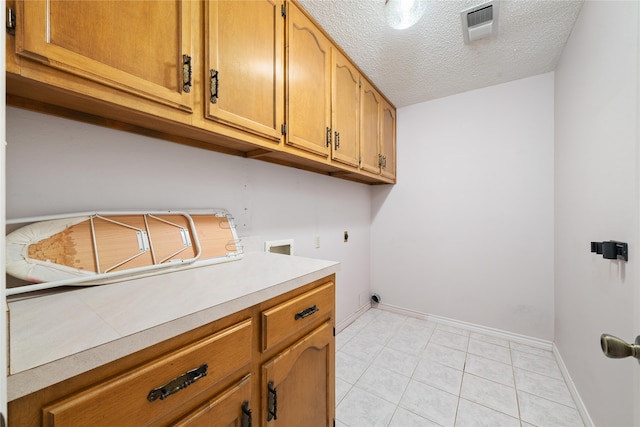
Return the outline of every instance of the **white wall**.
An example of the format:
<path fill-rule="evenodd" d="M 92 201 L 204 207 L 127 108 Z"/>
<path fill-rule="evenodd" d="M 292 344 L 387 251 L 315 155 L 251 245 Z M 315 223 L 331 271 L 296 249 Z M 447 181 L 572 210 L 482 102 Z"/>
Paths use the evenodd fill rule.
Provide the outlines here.
<path fill-rule="evenodd" d="M 553 334 L 553 73 L 530 78 L 402 108 L 398 112 L 398 184 L 393 187 L 375 188 L 372 203 L 372 290 L 380 294 L 384 303 L 419 312 L 460 320 L 551 341 Z"/>
<path fill-rule="evenodd" d="M 371 203 L 369 186 L 249 159 L 226 155 L 13 108 L 7 108 L 7 186 L 6 197 L 7 219 L 39 215 L 100 210 L 139 209 L 224 208 L 230 211 L 236 219 L 239 235 L 253 237 L 245 240 L 248 245 L 255 241 L 295 239 L 295 255 L 341 261 L 342 265 L 337 277 L 337 323 L 352 314 L 368 301 L 369 285 L 369 238 Z M 343 233 L 349 231 L 349 243 L 343 243 Z M 320 248 L 315 248 L 315 235 L 320 235 Z"/>
<path fill-rule="evenodd" d="M 640 115 L 638 89 L 639 70 L 638 63 L 639 2 L 598 2 L 586 1 L 556 71 L 555 194 L 555 302 L 555 342 L 595 424 L 601 426 L 625 426 L 638 425 L 640 418 L 633 418 L 634 406 L 640 406 L 637 380 L 640 368 L 636 360 L 615 360 L 604 358 L 598 341 L 602 333 L 610 333 L 631 342 L 640 333 L 637 310 L 640 306 L 639 277 L 639 189 L 640 169 L 638 163 L 638 123 Z M 590 241 L 618 240 L 629 242 L 630 262 L 608 261 L 589 252 Z"/>

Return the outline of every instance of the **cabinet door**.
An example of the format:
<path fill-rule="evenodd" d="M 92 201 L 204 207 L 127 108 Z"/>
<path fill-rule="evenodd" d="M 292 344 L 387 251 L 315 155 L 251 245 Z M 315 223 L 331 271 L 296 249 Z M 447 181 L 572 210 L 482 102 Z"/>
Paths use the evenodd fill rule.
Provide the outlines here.
<path fill-rule="evenodd" d="M 380 128 L 382 105 L 382 98 L 374 88 L 364 79 L 362 80 L 361 101 L 361 126 L 360 141 L 361 169 L 376 174 L 380 174 L 380 153 L 379 149 L 380 143 Z"/>
<path fill-rule="evenodd" d="M 206 117 L 268 138 L 279 143 L 282 137 L 281 126 L 284 122 L 284 99 L 283 38 L 285 22 L 282 12 L 284 2 L 280 0 L 228 1 L 221 0 L 205 2 L 207 9 L 206 43 L 208 67 L 206 73 Z"/>
<path fill-rule="evenodd" d="M 335 401 L 334 369 L 335 365 L 333 329 L 331 323 L 325 323 L 263 366 L 262 371 L 262 427 L 278 427 L 304 426 L 309 427 L 328 427 L 333 425 Z"/>
<path fill-rule="evenodd" d="M 69 1 L 57 0 L 35 1 L 19 1 L 16 49 L 19 55 L 104 85 L 183 110 L 192 111 L 190 59 L 193 55 L 191 39 L 192 7 L 197 7 L 190 1 Z"/>
<path fill-rule="evenodd" d="M 385 178 L 395 179 L 396 175 L 396 118 L 395 109 L 387 102 L 383 100 L 382 117 L 381 146 L 382 162 L 381 166 L 382 174 Z"/>
<path fill-rule="evenodd" d="M 333 133 L 332 159 L 354 167 L 358 167 L 359 131 L 360 101 L 360 76 L 354 65 L 334 47 L 332 58 L 332 103 Z"/>
<path fill-rule="evenodd" d="M 236 385 L 227 390 L 220 395 L 198 408 L 174 424 L 174 427 L 209 427 L 215 425 L 229 427 L 248 427 L 252 425 L 252 412 L 250 403 L 251 399 L 251 377 L 248 375 Z"/>
<path fill-rule="evenodd" d="M 287 26 L 287 82 L 286 86 L 287 96 L 287 144 L 322 157 L 328 158 L 329 150 L 327 142 L 331 138 L 330 97 L 331 92 L 330 77 L 331 55 L 331 46 L 328 40 L 316 26 L 292 3 L 288 3 Z"/>

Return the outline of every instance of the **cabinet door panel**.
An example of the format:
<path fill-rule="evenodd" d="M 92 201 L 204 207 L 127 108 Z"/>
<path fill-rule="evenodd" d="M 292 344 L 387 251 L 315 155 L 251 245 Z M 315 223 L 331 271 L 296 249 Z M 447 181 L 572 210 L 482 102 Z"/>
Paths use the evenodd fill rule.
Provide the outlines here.
<path fill-rule="evenodd" d="M 359 130 L 360 102 L 359 96 L 360 92 L 360 77 L 355 67 L 337 50 L 333 49 L 332 69 L 333 73 L 332 80 L 332 100 L 333 136 L 332 159 L 351 166 L 358 167 Z"/>
<path fill-rule="evenodd" d="M 331 47 L 329 41 L 313 23 L 293 4 L 289 3 L 287 46 L 287 97 L 288 101 L 287 110 L 288 119 L 287 144 L 326 158 L 329 152 L 327 145 L 327 129 L 330 129 L 330 95 L 331 91 L 330 82 Z"/>
<path fill-rule="evenodd" d="M 383 162 L 381 170 L 384 177 L 392 179 L 395 179 L 396 175 L 396 123 L 395 110 L 387 101 L 383 102 L 382 117 L 381 145 L 382 161 Z"/>
<path fill-rule="evenodd" d="M 269 427 L 283 426 L 328 427 L 332 425 L 335 411 L 335 387 L 333 374 L 335 366 L 335 350 L 332 324 L 325 323 L 263 366 L 262 399 L 262 427 Z M 276 409 L 276 417 L 268 421 L 269 409 Z M 275 401 L 273 392 L 268 389 L 269 382 L 275 390 Z"/>
<path fill-rule="evenodd" d="M 251 378 L 249 374 L 239 383 L 205 404 L 195 410 L 174 424 L 174 427 L 209 427 L 213 426 L 230 427 L 245 427 L 250 425 L 248 419 L 249 415 L 243 412 L 243 403 L 247 403 L 247 409 L 250 410 L 251 390 Z M 243 424 L 243 417 L 247 421 Z"/>
<path fill-rule="evenodd" d="M 377 92 L 364 78 L 362 82 L 361 101 L 361 132 L 360 136 L 361 140 L 360 150 L 361 156 L 361 169 L 373 173 L 380 174 L 379 156 L 381 107 L 382 98 Z"/>
<path fill-rule="evenodd" d="M 192 1 L 92 1 L 32 0 L 19 3 L 21 10 L 17 13 L 21 20 L 16 36 L 16 51 L 21 55 L 96 82 L 177 108 L 192 111 L 192 97 L 183 83 L 183 54 L 193 57 L 191 41 Z"/>
<path fill-rule="evenodd" d="M 205 3 L 208 9 L 208 34 L 205 42 L 207 46 L 208 60 L 206 91 L 207 118 L 225 123 L 266 137 L 276 142 L 281 141 L 281 125 L 284 121 L 283 50 L 284 19 L 281 12 L 283 1 L 264 0 L 254 1 L 214 1 Z"/>

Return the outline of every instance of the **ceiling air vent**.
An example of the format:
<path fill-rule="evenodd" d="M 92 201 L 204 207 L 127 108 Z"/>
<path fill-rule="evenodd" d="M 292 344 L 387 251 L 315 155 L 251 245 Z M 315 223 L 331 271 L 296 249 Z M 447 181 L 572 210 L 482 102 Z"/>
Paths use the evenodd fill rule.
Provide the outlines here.
<path fill-rule="evenodd" d="M 467 44 L 492 35 L 497 35 L 498 25 L 498 1 L 494 0 L 472 8 L 462 11 L 461 16 L 464 40 Z"/>

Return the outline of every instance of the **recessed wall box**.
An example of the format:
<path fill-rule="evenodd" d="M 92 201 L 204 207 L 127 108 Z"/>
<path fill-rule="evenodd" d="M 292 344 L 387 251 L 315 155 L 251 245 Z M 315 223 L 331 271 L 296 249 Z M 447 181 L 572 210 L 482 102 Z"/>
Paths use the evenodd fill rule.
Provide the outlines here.
<path fill-rule="evenodd" d="M 294 255 L 294 239 L 284 239 L 286 240 L 268 241 L 265 242 L 265 252 L 269 252 L 288 255 Z"/>

